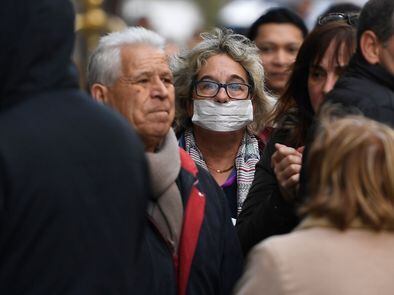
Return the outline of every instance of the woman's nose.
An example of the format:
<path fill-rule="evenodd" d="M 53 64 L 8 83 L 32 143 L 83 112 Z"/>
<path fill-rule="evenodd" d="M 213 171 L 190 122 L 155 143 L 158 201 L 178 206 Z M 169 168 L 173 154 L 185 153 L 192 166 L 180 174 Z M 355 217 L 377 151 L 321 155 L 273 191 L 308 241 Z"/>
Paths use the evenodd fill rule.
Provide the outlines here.
<path fill-rule="evenodd" d="M 331 74 L 328 75 L 323 87 L 323 91 L 324 95 L 325 95 L 332 90 L 338 78 L 338 75 L 333 74 L 329 75 Z"/>
<path fill-rule="evenodd" d="M 222 103 L 228 102 L 230 99 L 230 98 L 227 93 L 225 87 L 221 87 L 218 92 L 214 99 L 215 99 L 215 101 Z"/>

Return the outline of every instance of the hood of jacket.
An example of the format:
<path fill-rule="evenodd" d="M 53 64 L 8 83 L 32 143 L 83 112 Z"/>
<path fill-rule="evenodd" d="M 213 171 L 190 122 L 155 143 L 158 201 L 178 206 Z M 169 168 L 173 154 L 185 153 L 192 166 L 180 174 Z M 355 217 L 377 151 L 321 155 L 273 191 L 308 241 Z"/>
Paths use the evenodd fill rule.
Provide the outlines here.
<path fill-rule="evenodd" d="M 71 61 L 71 57 L 74 44 L 74 11 L 72 3 L 68 0 L 2 0 L 0 14 L 0 45 L 0 76 L 0 107 L 11 104 L 18 98 L 54 89 L 77 87 L 77 80 L 76 69 Z"/>

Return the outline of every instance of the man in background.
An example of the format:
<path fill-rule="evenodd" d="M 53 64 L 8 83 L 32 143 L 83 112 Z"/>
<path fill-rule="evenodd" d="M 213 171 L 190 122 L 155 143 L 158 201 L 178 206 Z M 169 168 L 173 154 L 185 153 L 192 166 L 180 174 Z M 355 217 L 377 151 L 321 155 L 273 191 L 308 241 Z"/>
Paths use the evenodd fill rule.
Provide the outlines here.
<path fill-rule="evenodd" d="M 295 13 L 285 8 L 274 8 L 269 10 L 257 19 L 251 26 L 247 35 L 250 40 L 254 41 L 256 45 L 260 50 L 260 54 L 265 72 L 267 88 L 274 94 L 278 96 L 284 91 L 290 72 L 291 66 L 295 60 L 299 49 L 308 31 L 302 19 Z"/>
<path fill-rule="evenodd" d="M 370 0 L 365 5 L 362 10 L 359 18 L 357 36 L 357 43 L 358 47 L 347 69 L 338 81 L 332 91 L 327 95 L 326 104 L 340 104 L 344 112 L 353 112 L 356 110 L 368 117 L 394 127 L 394 2 L 391 0 Z"/>

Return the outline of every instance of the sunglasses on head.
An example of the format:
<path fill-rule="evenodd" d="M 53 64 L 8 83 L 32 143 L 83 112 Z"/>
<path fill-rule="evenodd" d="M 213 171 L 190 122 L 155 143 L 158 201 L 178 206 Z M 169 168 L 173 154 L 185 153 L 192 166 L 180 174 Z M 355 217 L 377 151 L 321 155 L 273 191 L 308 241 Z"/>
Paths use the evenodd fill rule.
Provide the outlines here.
<path fill-rule="evenodd" d="M 350 25 L 355 26 L 357 26 L 358 23 L 359 13 L 329 13 L 331 14 L 324 15 L 319 17 L 317 23 L 320 26 L 324 25 L 331 22 L 337 21 L 341 21 L 345 22 Z"/>

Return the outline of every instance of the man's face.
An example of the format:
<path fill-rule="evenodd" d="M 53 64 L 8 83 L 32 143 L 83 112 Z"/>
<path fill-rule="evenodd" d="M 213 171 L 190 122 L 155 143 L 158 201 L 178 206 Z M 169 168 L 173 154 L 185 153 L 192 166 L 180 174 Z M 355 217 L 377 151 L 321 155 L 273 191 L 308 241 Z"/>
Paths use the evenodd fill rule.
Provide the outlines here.
<path fill-rule="evenodd" d="M 289 77 L 290 71 L 290 67 L 294 62 L 299 49 L 303 41 L 302 31 L 294 25 L 286 23 L 269 23 L 259 26 L 255 42 L 260 51 L 260 55 L 265 72 L 267 84 L 268 88 L 278 94 L 282 93 Z"/>
<path fill-rule="evenodd" d="M 380 64 L 393 75 L 394 75 L 394 36 L 392 36 L 383 44 L 382 45 L 379 56 Z"/>
<path fill-rule="evenodd" d="M 173 77 L 168 65 L 165 53 L 160 50 L 144 44 L 123 46 L 121 50 L 121 63 L 122 67 L 120 76 L 114 84 L 108 88 L 108 103 L 126 117 L 136 130 L 144 142 L 146 151 L 153 151 L 166 135 L 171 127 L 174 118 L 175 110 L 174 102 L 175 96 L 173 82 Z"/>

